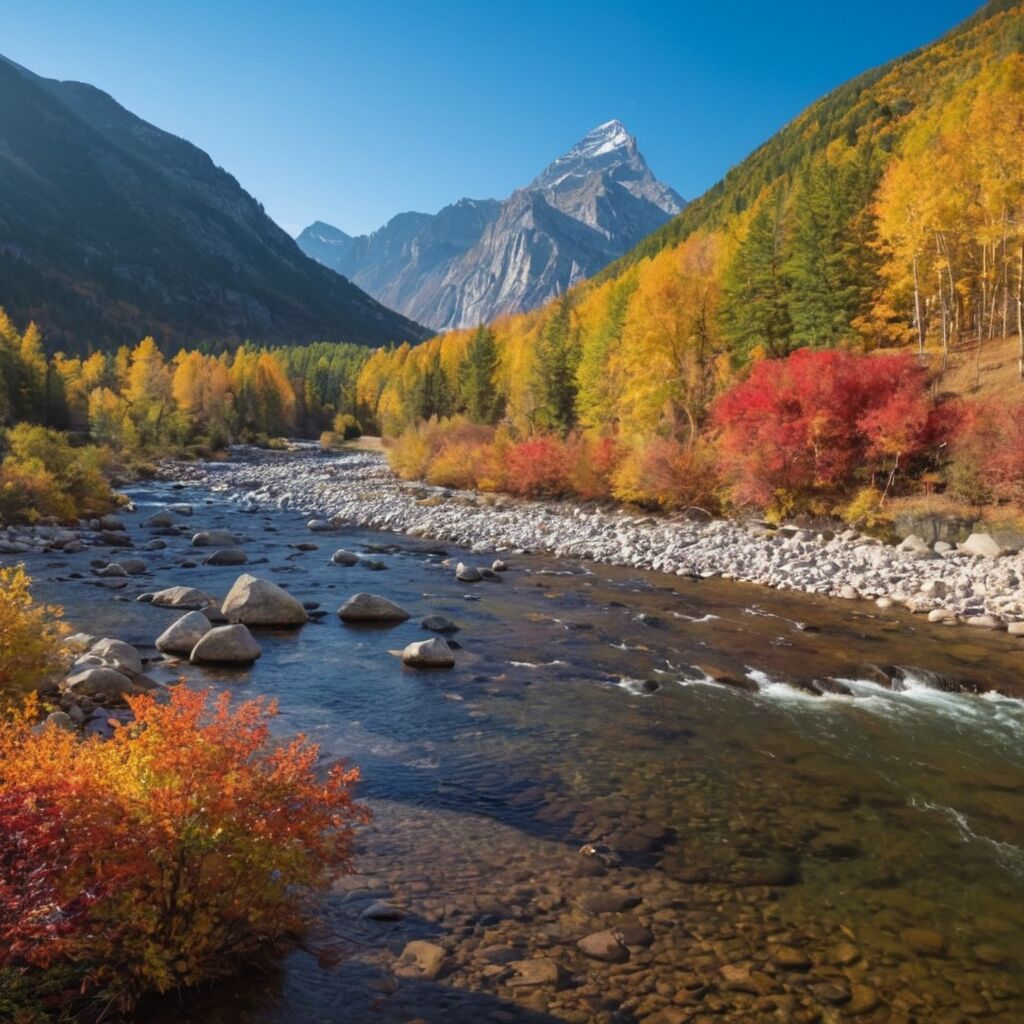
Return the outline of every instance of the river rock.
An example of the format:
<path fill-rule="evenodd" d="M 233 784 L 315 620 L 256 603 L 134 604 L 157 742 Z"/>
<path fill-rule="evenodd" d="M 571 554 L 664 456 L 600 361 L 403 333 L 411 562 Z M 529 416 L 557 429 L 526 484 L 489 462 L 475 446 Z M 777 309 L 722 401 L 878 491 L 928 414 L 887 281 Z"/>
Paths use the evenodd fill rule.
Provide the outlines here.
<path fill-rule="evenodd" d="M 394 975 L 404 978 L 433 980 L 439 976 L 444 967 L 447 955 L 443 947 L 423 940 L 415 940 L 406 944 L 401 955 L 395 964 Z"/>
<path fill-rule="evenodd" d="M 46 716 L 43 727 L 62 729 L 67 731 L 71 731 L 75 729 L 75 724 L 69 714 L 63 711 L 55 711 Z"/>
<path fill-rule="evenodd" d="M 351 623 L 400 622 L 409 619 L 409 613 L 393 602 L 383 597 L 363 592 L 353 595 L 339 608 L 337 614 L 342 621 Z"/>
<path fill-rule="evenodd" d="M 267 580 L 248 574 L 244 574 L 236 580 L 221 605 L 221 611 L 229 621 L 256 626 L 297 626 L 308 622 L 308 616 L 300 601 L 277 585 Z"/>
<path fill-rule="evenodd" d="M 202 636 L 191 652 L 190 659 L 193 663 L 222 663 L 249 664 L 261 656 L 261 649 L 245 625 L 240 623 L 212 628 Z"/>
<path fill-rule="evenodd" d="M 406 915 L 405 911 L 393 904 L 383 901 L 375 901 L 363 910 L 360 916 L 364 920 L 387 921 L 398 921 L 404 919 Z"/>
<path fill-rule="evenodd" d="M 141 525 L 145 528 L 168 528 L 174 525 L 174 517 L 168 510 L 163 510 L 153 514 L 143 521 Z"/>
<path fill-rule="evenodd" d="M 91 654 L 101 659 L 107 665 L 132 673 L 142 673 L 142 659 L 135 647 L 122 641 L 111 638 L 104 638 L 95 643 L 90 649 Z"/>
<path fill-rule="evenodd" d="M 850 998 L 843 1008 L 845 1014 L 853 1016 L 869 1013 L 878 1007 L 880 1000 L 875 990 L 866 985 L 855 983 L 850 986 Z"/>
<path fill-rule="evenodd" d="M 198 589 L 184 586 L 174 586 L 153 594 L 150 603 L 158 607 L 165 607 L 196 610 L 203 608 L 213 603 L 213 599 Z"/>
<path fill-rule="evenodd" d="M 1004 627 L 1002 621 L 998 618 L 990 614 L 971 615 L 965 620 L 968 625 L 978 628 L 990 630 L 1000 630 Z"/>
<path fill-rule="evenodd" d="M 103 699 L 118 698 L 133 692 L 134 688 L 131 679 L 126 675 L 110 667 L 101 666 L 88 668 L 68 676 L 61 684 L 61 690 L 76 696 L 85 696 L 94 699 Z"/>
<path fill-rule="evenodd" d="M 126 577 L 129 575 L 127 571 L 120 563 L 112 562 L 100 569 L 96 570 L 96 575 L 103 578 Z"/>
<path fill-rule="evenodd" d="M 220 566 L 232 566 L 245 564 L 249 558 L 243 549 L 235 547 L 228 548 L 219 548 L 212 553 L 204 560 L 205 564 Z"/>
<path fill-rule="evenodd" d="M 79 632 L 66 637 L 63 642 L 63 645 L 69 652 L 82 654 L 89 650 L 98 639 L 86 633 Z"/>
<path fill-rule="evenodd" d="M 1013 636 L 1024 636 L 1024 621 L 1018 621 L 1016 622 L 1012 622 L 1007 625 L 1007 632 Z"/>
<path fill-rule="evenodd" d="M 125 524 L 116 516 L 112 514 L 108 514 L 100 517 L 99 524 L 102 531 L 125 531 Z"/>
<path fill-rule="evenodd" d="M 421 628 L 427 630 L 440 633 L 453 633 L 459 631 L 459 627 L 453 621 L 442 615 L 431 615 L 424 618 L 421 623 Z"/>
<path fill-rule="evenodd" d="M 157 639 L 154 644 L 158 650 L 165 653 L 189 655 L 203 636 L 212 629 L 210 621 L 201 611 L 192 611 L 173 622 Z"/>
<path fill-rule="evenodd" d="M 480 582 L 483 578 L 481 573 L 476 567 L 468 566 L 461 562 L 459 562 L 456 568 L 455 576 L 458 581 L 466 583 L 473 582 Z"/>
<path fill-rule="evenodd" d="M 307 524 L 308 529 L 313 532 L 326 532 L 333 529 L 331 522 L 319 519 L 312 519 Z"/>
<path fill-rule="evenodd" d="M 454 666 L 455 659 L 450 647 L 445 640 L 440 637 L 436 637 L 428 640 L 411 643 L 403 650 L 402 660 L 405 665 L 417 668 L 449 668 Z"/>
<path fill-rule="evenodd" d="M 502 559 L 495 559 L 491 566 L 492 571 L 497 572 L 505 572 L 508 568 L 507 564 Z"/>
<path fill-rule="evenodd" d="M 191 544 L 196 547 L 230 547 L 237 545 L 237 538 L 231 531 L 220 529 L 213 529 L 198 532 L 192 537 Z"/>
<path fill-rule="evenodd" d="M 629 958 L 629 950 L 623 946 L 613 931 L 609 929 L 590 934 L 579 940 L 576 945 L 582 953 L 589 958 L 608 963 L 625 963 Z"/>
<path fill-rule="evenodd" d="M 181 516 L 192 516 L 193 512 L 193 508 L 191 504 L 185 503 L 176 503 L 167 506 L 167 511 L 173 514 Z"/>
<path fill-rule="evenodd" d="M 947 948 L 945 939 L 940 933 L 932 929 L 922 928 L 910 928 L 901 932 L 901 939 L 915 952 L 930 956 L 944 956 Z"/>
<path fill-rule="evenodd" d="M 522 987 L 550 986 L 556 989 L 560 988 L 565 978 L 565 973 L 556 961 L 545 956 L 527 960 L 513 960 L 508 963 L 508 967 L 514 971 L 514 976 L 507 981 L 509 987 L 517 988 Z"/>
<path fill-rule="evenodd" d="M 334 564 L 349 567 L 357 565 L 360 560 L 359 556 L 352 552 L 345 549 L 339 549 L 332 555 L 331 562 Z"/>
<path fill-rule="evenodd" d="M 958 549 L 962 554 L 987 558 L 998 558 L 1003 550 L 990 534 L 984 533 L 972 533 L 966 540 L 958 545 Z"/>

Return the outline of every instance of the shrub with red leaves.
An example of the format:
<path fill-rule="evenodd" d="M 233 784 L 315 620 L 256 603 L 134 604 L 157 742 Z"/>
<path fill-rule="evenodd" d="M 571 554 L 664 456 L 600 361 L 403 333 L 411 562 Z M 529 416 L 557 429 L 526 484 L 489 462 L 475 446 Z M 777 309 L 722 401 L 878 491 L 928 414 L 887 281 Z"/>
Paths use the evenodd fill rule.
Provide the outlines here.
<path fill-rule="evenodd" d="M 748 378 L 722 395 L 713 410 L 713 422 L 720 431 L 720 471 L 737 503 L 764 505 L 839 494 L 860 476 L 887 475 L 908 468 L 928 450 L 947 438 L 957 423 L 946 406 L 937 406 L 928 395 L 926 370 L 906 355 L 865 356 L 839 351 L 817 351 L 802 349 L 784 359 L 759 361 Z"/>
<path fill-rule="evenodd" d="M 570 480 L 572 461 L 566 444 L 557 436 L 539 436 L 514 445 L 509 449 L 506 460 L 508 489 L 515 494 L 530 497 L 558 497 L 572 492 Z"/>
<path fill-rule="evenodd" d="M 66 870 L 66 854 L 68 850 L 68 824 L 61 810 L 56 805 L 25 790 L 0 790 L 0 967 L 16 965 L 47 966 L 62 954 L 65 942 L 82 926 L 87 909 L 94 902 L 96 893 L 84 891 L 68 895 L 59 884 Z"/>

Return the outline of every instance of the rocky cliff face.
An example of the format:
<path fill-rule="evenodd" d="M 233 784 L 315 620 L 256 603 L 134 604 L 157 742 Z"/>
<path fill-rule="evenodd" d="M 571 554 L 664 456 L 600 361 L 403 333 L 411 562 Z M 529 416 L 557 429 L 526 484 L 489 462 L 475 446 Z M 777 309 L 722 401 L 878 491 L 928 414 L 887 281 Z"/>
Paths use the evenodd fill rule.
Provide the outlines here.
<path fill-rule="evenodd" d="M 593 130 L 529 184 L 504 201 L 463 199 L 435 214 L 401 213 L 372 235 L 355 237 L 317 221 L 297 238 L 304 252 L 346 276 L 387 305 L 436 330 L 476 325 L 502 314 L 535 308 L 605 266 L 681 210 L 685 202 L 670 188 L 657 180 L 638 150 L 636 141 L 619 121 L 610 121 Z"/>
<path fill-rule="evenodd" d="M 137 118 L 102 91 L 85 84 L 44 79 L 0 57 L 0 303 L 20 324 L 35 318 L 50 345 L 72 352 L 136 341 L 150 333 L 166 346 L 199 342 L 230 343 L 246 339 L 275 343 L 343 340 L 372 344 L 422 338 L 427 332 L 304 255 L 292 239 L 266 216 L 261 205 L 200 149 Z"/>

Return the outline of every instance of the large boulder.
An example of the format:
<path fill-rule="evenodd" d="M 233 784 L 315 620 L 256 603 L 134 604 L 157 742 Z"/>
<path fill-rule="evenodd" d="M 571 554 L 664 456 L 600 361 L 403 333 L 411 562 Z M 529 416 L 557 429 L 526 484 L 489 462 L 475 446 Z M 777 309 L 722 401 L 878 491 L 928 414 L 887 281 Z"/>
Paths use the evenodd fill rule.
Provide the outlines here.
<path fill-rule="evenodd" d="M 160 607 L 180 608 L 187 610 L 201 609 L 213 603 L 213 599 L 198 589 L 184 586 L 175 586 L 153 594 L 150 603 L 155 606 Z"/>
<path fill-rule="evenodd" d="M 235 547 L 219 548 L 212 553 L 204 560 L 206 564 L 218 566 L 233 566 L 247 563 L 247 554 L 243 549 Z"/>
<path fill-rule="evenodd" d="M 308 622 L 308 616 L 300 601 L 272 582 L 249 574 L 242 574 L 234 583 L 221 605 L 221 611 L 229 621 L 252 626 L 297 626 Z"/>
<path fill-rule="evenodd" d="M 231 531 L 220 529 L 212 529 L 198 532 L 192 537 L 191 544 L 197 547 L 229 547 L 237 544 L 237 538 Z"/>
<path fill-rule="evenodd" d="M 337 614 L 342 621 L 350 623 L 395 623 L 407 620 L 410 616 L 406 611 L 393 602 L 383 597 L 367 593 L 358 593 L 347 600 L 338 610 Z"/>
<path fill-rule="evenodd" d="M 972 533 L 965 541 L 958 545 L 959 552 L 968 555 L 997 559 L 1002 553 L 1001 547 L 989 533 Z"/>
<path fill-rule="evenodd" d="M 140 654 L 132 645 L 116 639 L 104 638 L 95 643 L 90 649 L 91 654 L 101 659 L 104 664 L 128 673 L 142 673 L 142 662 Z"/>
<path fill-rule="evenodd" d="M 202 611 L 190 611 L 170 625 L 155 641 L 156 647 L 160 652 L 189 655 L 199 641 L 212 627 L 210 620 Z"/>
<path fill-rule="evenodd" d="M 260 657 L 261 649 L 245 625 L 238 624 L 212 628 L 203 635 L 192 650 L 190 657 L 191 663 L 249 664 Z"/>
<path fill-rule="evenodd" d="M 454 666 L 455 660 L 452 650 L 444 639 L 440 637 L 435 637 L 430 639 L 409 644 L 402 653 L 402 660 L 405 665 L 416 668 L 450 668 Z"/>
<path fill-rule="evenodd" d="M 132 680 L 125 674 L 111 667 L 100 666 L 85 668 L 68 676 L 60 685 L 62 691 L 78 696 L 84 696 L 95 699 L 119 698 L 134 692 Z"/>

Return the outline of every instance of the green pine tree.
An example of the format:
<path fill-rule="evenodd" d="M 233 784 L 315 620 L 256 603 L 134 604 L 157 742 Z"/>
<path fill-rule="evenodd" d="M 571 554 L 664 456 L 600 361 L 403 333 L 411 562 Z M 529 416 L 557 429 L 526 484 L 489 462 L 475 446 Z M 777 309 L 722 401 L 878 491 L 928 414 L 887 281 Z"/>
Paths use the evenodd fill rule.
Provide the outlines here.
<path fill-rule="evenodd" d="M 576 374 L 579 358 L 578 347 L 575 343 L 571 323 L 571 302 L 566 294 L 558 303 L 553 314 L 543 327 L 539 336 L 534 382 L 537 406 L 534 416 L 535 424 L 543 429 L 565 432 L 575 424 L 577 387 Z"/>
<path fill-rule="evenodd" d="M 763 202 L 751 221 L 748 233 L 724 276 L 721 315 L 723 332 L 735 361 L 742 364 L 756 347 L 773 357 L 783 357 L 791 349 L 792 327 L 788 305 L 790 283 L 784 267 L 784 224 L 781 198 L 769 197 Z"/>
<path fill-rule="evenodd" d="M 789 312 L 793 323 L 793 347 L 833 347 L 855 337 L 854 321 L 865 312 L 878 285 L 878 256 L 871 245 L 876 229 L 870 202 L 879 179 L 879 168 L 870 149 L 864 149 L 852 160 L 837 166 L 824 163 L 815 164 L 806 174 L 797 192 L 791 250 L 786 266 L 791 282 Z"/>
<path fill-rule="evenodd" d="M 481 324 L 471 339 L 460 373 L 460 394 L 462 406 L 470 420 L 477 423 L 490 424 L 497 420 L 499 413 L 499 398 L 495 384 L 498 356 L 494 332 Z"/>

